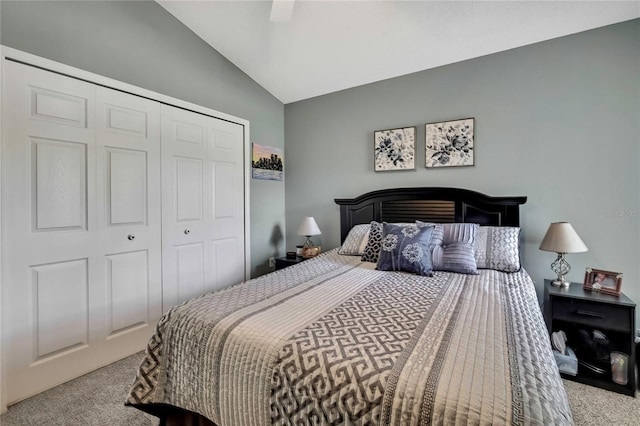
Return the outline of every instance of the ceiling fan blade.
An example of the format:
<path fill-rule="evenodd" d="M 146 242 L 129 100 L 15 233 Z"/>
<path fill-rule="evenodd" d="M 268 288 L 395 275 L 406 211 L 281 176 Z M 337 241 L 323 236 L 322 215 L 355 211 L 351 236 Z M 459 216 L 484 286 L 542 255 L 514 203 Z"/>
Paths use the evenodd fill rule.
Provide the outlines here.
<path fill-rule="evenodd" d="M 270 17 L 271 22 L 285 22 L 290 20 L 292 16 L 295 0 L 272 0 L 272 7 Z"/>

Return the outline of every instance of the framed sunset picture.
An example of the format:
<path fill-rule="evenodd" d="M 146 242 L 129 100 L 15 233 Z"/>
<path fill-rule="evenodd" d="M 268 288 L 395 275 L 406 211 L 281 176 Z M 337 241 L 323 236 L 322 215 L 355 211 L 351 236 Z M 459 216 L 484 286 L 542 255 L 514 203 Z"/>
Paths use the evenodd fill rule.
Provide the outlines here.
<path fill-rule="evenodd" d="M 254 143 L 252 145 L 252 178 L 266 180 L 283 181 L 284 173 L 284 158 L 282 149 L 273 147 L 265 146 Z"/>

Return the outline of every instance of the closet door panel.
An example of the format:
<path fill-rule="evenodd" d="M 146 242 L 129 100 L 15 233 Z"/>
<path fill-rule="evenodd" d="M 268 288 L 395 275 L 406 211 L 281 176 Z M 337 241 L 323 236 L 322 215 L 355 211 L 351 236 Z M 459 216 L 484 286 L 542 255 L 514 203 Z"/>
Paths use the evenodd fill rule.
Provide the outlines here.
<path fill-rule="evenodd" d="M 119 133 L 132 136 L 135 140 L 143 140 L 147 139 L 149 135 L 148 130 L 148 119 L 147 106 L 143 105 L 155 102 L 147 102 L 136 97 L 134 102 L 141 104 L 138 110 L 107 103 L 113 101 L 123 103 L 128 103 L 133 100 L 131 96 L 119 93 L 107 89 L 103 91 L 105 98 L 104 112 L 105 126 L 104 130 L 113 133 Z"/>
<path fill-rule="evenodd" d="M 106 147 L 107 173 L 106 179 L 107 191 L 107 227 L 126 225 L 138 225 L 145 226 L 147 222 L 148 208 L 147 185 L 148 185 L 147 152 L 143 151 Z"/>
<path fill-rule="evenodd" d="M 234 183 L 235 179 L 235 166 L 233 163 L 218 161 L 212 161 L 212 179 L 214 192 L 213 203 L 212 209 L 214 221 L 229 219 L 233 220 L 235 213 L 236 194 L 234 192 L 235 187 Z"/>
<path fill-rule="evenodd" d="M 87 128 L 87 123 L 86 111 L 87 109 L 87 99 L 81 96 L 75 96 L 69 93 L 45 89 L 36 85 L 30 86 L 31 92 L 31 117 L 47 121 L 52 121 L 60 124 Z"/>
<path fill-rule="evenodd" d="M 37 350 L 36 362 L 56 354 L 89 344 L 89 311 L 88 294 L 89 290 L 88 275 L 88 259 L 82 259 L 32 266 L 32 283 L 36 306 L 33 312 L 38 312 L 35 320 L 37 327 L 33 330 Z"/>
<path fill-rule="evenodd" d="M 96 218 L 95 199 L 95 177 L 92 172 L 95 161 L 95 89 L 90 84 L 12 62 L 5 62 L 3 80 L 3 153 L 2 157 L 3 237 L 3 337 L 6 343 L 7 401 L 18 400 L 91 370 L 95 364 L 96 356 L 92 346 L 96 337 L 102 333 L 98 299 L 94 297 L 92 285 L 100 279 L 92 267 L 93 263 Z"/>
<path fill-rule="evenodd" d="M 205 261 L 208 257 L 206 243 L 206 202 L 210 184 L 204 177 L 207 173 L 206 116 L 173 107 L 162 105 L 162 162 L 162 185 L 163 199 L 162 204 L 163 266 L 163 310 L 167 310 L 173 306 L 189 298 L 203 293 L 208 278 L 205 273 Z"/>
<path fill-rule="evenodd" d="M 175 205 L 175 221 L 179 223 L 202 223 L 204 220 L 203 213 L 203 162 L 201 158 L 191 158 L 179 156 L 174 156 L 174 162 L 173 173 L 175 177 L 175 183 L 173 196 Z"/>
<path fill-rule="evenodd" d="M 107 266 L 107 285 L 111 309 L 109 313 L 108 335 L 112 337 L 116 334 L 129 331 L 133 328 L 146 325 L 150 323 L 148 300 L 150 295 L 149 268 L 149 254 L 147 249 L 137 251 L 106 256 Z"/>
<path fill-rule="evenodd" d="M 214 289 L 227 287 L 243 280 L 245 267 L 244 244 L 244 158 L 243 127 L 237 124 L 214 118 L 209 118 L 208 122 L 209 148 L 209 157 L 212 186 L 211 199 L 210 240 L 215 248 L 215 262 L 208 264 L 211 269 L 210 274 L 214 282 Z"/>
<path fill-rule="evenodd" d="M 39 138 L 32 138 L 31 142 L 32 154 L 32 181 L 35 186 L 32 190 L 32 216 L 35 220 L 34 230 L 38 231 L 71 230 L 87 230 L 87 144 Z"/>
<path fill-rule="evenodd" d="M 184 155 L 198 158 L 203 156 L 205 152 L 205 125 L 204 127 L 205 118 L 201 115 L 171 107 L 165 107 L 164 111 L 168 120 L 167 125 L 168 136 L 172 142 L 171 144 Z"/>
<path fill-rule="evenodd" d="M 211 274 L 213 278 L 208 289 L 210 291 L 220 289 L 242 280 L 242 277 L 239 276 L 239 270 L 244 267 L 244 262 L 237 255 L 238 249 L 238 245 L 241 245 L 241 239 L 234 237 L 229 238 L 222 238 L 210 241 L 210 257 L 208 264 L 211 269 Z"/>
<path fill-rule="evenodd" d="M 176 260 L 177 271 L 176 271 L 178 299 L 177 303 L 181 303 L 191 298 L 195 297 L 204 293 L 205 289 L 205 248 L 203 243 L 199 242 L 195 243 L 175 246 Z"/>
<path fill-rule="evenodd" d="M 79 81 L 49 73 L 38 81 L 33 80 L 25 86 L 27 99 L 27 109 L 25 118 L 29 120 L 30 129 L 32 134 L 49 134 L 52 130 L 63 139 L 83 139 L 93 124 L 93 101 L 94 93 L 77 91 Z M 35 74 L 34 70 L 27 70 L 25 77 Z M 93 92 L 93 87 L 87 83 L 83 83 L 89 91 Z"/>
<path fill-rule="evenodd" d="M 244 168 L 243 130 L 242 126 L 211 117 L 163 105 L 162 110 L 163 239 L 163 309 L 167 310 L 176 304 L 192 297 L 242 281 L 244 277 Z"/>
<path fill-rule="evenodd" d="M 104 324 L 99 361 L 102 364 L 111 362 L 143 348 L 161 314 L 162 292 L 161 273 L 160 132 L 160 105 L 156 102 L 102 87 L 97 87 L 96 113 L 97 163 L 98 232 L 101 243 L 97 255 L 97 268 L 104 284 L 101 290 Z"/>

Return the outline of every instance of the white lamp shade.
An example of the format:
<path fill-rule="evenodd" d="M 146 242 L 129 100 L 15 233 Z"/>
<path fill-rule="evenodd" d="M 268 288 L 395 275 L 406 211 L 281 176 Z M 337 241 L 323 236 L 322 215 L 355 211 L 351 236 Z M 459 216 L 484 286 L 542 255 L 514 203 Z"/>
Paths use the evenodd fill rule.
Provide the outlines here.
<path fill-rule="evenodd" d="M 540 245 L 539 249 L 541 250 L 559 253 L 575 253 L 588 251 L 588 249 L 569 222 L 557 222 L 555 223 L 551 223 Z"/>
<path fill-rule="evenodd" d="M 297 231 L 297 234 L 303 236 L 309 236 L 320 235 L 321 232 L 314 218 L 312 217 L 305 217 L 302 221 Z"/>

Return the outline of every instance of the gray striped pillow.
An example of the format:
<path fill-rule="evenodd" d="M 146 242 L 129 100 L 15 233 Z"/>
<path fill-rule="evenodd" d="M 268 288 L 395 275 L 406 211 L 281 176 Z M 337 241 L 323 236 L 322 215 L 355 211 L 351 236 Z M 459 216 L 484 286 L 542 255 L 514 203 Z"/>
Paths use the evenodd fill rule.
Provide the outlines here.
<path fill-rule="evenodd" d="M 439 266 L 440 270 L 468 274 L 478 274 L 474 253 L 474 245 L 466 242 L 459 241 L 442 246 L 442 262 Z"/>
<path fill-rule="evenodd" d="M 339 250 L 338 253 L 342 255 L 347 255 L 362 256 L 369 240 L 370 224 L 360 224 L 354 226 L 349 232 L 343 244 Z"/>

